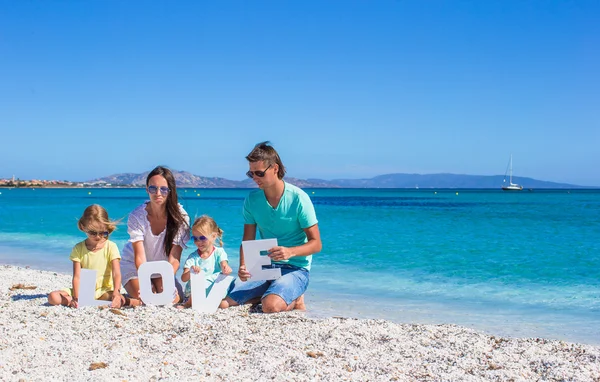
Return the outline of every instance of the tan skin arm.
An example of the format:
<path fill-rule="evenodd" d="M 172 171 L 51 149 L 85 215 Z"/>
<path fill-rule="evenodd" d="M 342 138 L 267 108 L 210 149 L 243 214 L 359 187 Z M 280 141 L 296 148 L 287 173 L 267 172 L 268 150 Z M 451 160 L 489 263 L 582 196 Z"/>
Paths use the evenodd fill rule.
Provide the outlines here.
<path fill-rule="evenodd" d="M 80 262 L 73 261 L 73 276 L 72 280 L 73 294 L 72 299 L 69 305 L 71 307 L 77 308 L 78 306 L 78 297 L 80 284 L 81 266 Z"/>
<path fill-rule="evenodd" d="M 179 270 L 180 264 L 181 256 L 183 249 L 180 245 L 173 244 L 171 248 L 171 250 L 168 257 L 168 262 L 172 265 L 174 274 Z"/>
<path fill-rule="evenodd" d="M 134 260 L 136 268 L 137 270 L 140 266 L 147 261 L 144 248 L 143 245 L 143 241 L 132 242 L 132 246 L 134 254 Z"/>
<path fill-rule="evenodd" d="M 299 256 L 308 256 L 321 251 L 322 245 L 318 224 L 313 225 L 313 226 L 303 229 L 307 237 L 307 242 L 299 246 L 293 247 L 276 246 L 268 250 L 270 259 L 278 261 L 286 260 L 292 257 Z M 246 281 L 251 275 L 246 269 L 244 259 L 242 247 L 240 245 L 240 267 L 238 272 L 238 276 L 242 281 Z M 244 225 L 243 241 L 250 240 L 254 240 L 256 236 L 256 225 Z"/>
<path fill-rule="evenodd" d="M 268 250 L 270 259 L 277 261 L 286 260 L 292 257 L 307 256 L 320 252 L 322 248 L 322 244 L 318 224 L 313 225 L 313 226 L 303 229 L 307 237 L 307 242 L 299 246 L 293 247 L 276 246 Z"/>
<path fill-rule="evenodd" d="M 184 268 L 183 272 L 181 276 L 181 280 L 184 282 L 188 282 L 190 280 L 191 276 L 190 272 L 190 268 Z"/>
<path fill-rule="evenodd" d="M 240 264 L 238 272 L 238 276 L 242 281 L 246 281 L 250 277 L 250 273 L 246 271 L 245 265 L 243 249 L 242 245 L 240 245 Z M 244 228 L 242 241 L 255 240 L 256 236 L 256 224 L 244 224 Z"/>
<path fill-rule="evenodd" d="M 227 260 L 224 260 L 220 262 L 221 272 L 222 274 L 227 275 L 231 274 L 232 270 L 230 266 L 229 265 Z"/>
<path fill-rule="evenodd" d="M 111 265 L 113 278 L 113 284 L 114 288 L 113 293 L 113 299 L 111 307 L 121 307 L 121 293 L 120 295 L 121 281 L 120 259 L 115 259 L 111 261 Z"/>

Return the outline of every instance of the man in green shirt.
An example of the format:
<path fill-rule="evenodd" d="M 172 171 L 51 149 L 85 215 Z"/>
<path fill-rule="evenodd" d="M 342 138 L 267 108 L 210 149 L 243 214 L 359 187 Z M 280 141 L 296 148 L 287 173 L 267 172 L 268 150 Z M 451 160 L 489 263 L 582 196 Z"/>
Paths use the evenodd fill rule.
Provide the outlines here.
<path fill-rule="evenodd" d="M 249 168 L 247 175 L 255 181 L 259 188 L 248 195 L 244 203 L 244 226 L 243 241 L 255 240 L 258 232 L 260 239 L 277 239 L 278 245 L 267 250 L 273 264 L 264 268 L 281 268 L 281 277 L 275 280 L 245 281 L 251 276 L 245 266 L 243 251 L 240 247 L 240 266 L 237 279 L 226 299 L 221 304 L 222 308 L 261 301 L 263 312 L 270 313 L 305 308 L 303 295 L 308 286 L 312 255 L 321 251 L 322 245 L 314 207 L 308 195 L 301 189 L 284 181 L 285 168 L 276 150 L 267 141 L 256 145 L 247 157 Z"/>

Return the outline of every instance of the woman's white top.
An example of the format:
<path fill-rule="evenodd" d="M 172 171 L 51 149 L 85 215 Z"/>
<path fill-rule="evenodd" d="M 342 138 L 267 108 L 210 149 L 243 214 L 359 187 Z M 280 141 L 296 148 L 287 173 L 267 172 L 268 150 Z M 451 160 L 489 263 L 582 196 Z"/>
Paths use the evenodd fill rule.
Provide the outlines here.
<path fill-rule="evenodd" d="M 154 235 L 151 228 L 146 207 L 149 202 L 148 200 L 133 210 L 128 217 L 128 232 L 130 237 L 123 249 L 122 254 L 121 267 L 129 267 L 132 263 L 135 269 L 135 264 L 134 253 L 132 243 L 142 241 L 147 261 L 153 261 L 168 260 L 168 255 L 165 251 L 164 247 L 164 243 L 166 232 L 166 228 L 157 235 Z M 172 244 L 181 246 L 183 249 L 188 248 L 186 244 L 189 240 L 189 217 L 187 213 L 179 203 L 180 210 L 187 224 L 181 226 L 174 238 Z"/>

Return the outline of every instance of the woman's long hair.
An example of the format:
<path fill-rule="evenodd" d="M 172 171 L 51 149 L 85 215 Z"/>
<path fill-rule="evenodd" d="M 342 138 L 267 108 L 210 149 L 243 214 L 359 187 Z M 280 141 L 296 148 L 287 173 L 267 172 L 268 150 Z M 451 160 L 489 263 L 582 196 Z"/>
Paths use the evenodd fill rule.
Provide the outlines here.
<path fill-rule="evenodd" d="M 170 190 L 167 197 L 166 205 L 167 219 L 166 232 L 164 244 L 164 248 L 167 256 L 169 256 L 172 247 L 173 241 L 181 227 L 187 225 L 179 206 L 175 179 L 172 173 L 168 168 L 161 166 L 157 166 L 148 174 L 146 182 L 147 187 L 150 179 L 154 176 L 159 175 L 166 179 L 169 190 Z M 190 228 L 186 227 L 184 228 L 187 230 Z"/>

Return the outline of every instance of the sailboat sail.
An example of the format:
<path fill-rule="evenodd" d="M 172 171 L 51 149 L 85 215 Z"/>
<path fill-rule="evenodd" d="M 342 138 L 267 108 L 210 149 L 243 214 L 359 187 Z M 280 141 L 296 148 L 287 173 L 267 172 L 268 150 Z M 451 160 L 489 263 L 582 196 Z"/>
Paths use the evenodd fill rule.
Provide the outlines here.
<path fill-rule="evenodd" d="M 524 188 L 522 186 L 512 182 L 512 174 L 513 170 L 512 165 L 512 154 L 511 154 L 508 166 L 505 175 L 503 183 L 502 189 L 506 191 L 520 191 Z M 509 183 L 507 186 L 506 181 L 506 177 L 507 173 L 509 176 Z"/>

